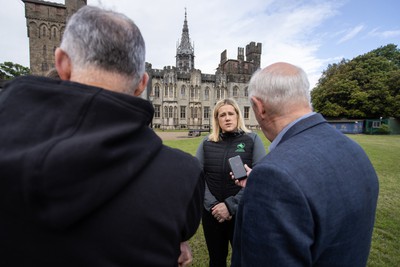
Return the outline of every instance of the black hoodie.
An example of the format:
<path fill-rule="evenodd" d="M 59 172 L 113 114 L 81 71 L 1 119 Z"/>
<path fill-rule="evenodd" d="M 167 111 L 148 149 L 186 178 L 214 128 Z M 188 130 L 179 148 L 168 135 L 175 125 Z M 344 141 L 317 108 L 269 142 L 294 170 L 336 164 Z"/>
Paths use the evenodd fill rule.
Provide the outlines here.
<path fill-rule="evenodd" d="M 159 137 L 148 127 L 153 115 L 152 105 L 143 99 L 77 83 L 53 80 L 47 78 L 27 76 L 16 79 L 7 85 L 0 94 L 0 266 L 173 266 L 177 263 L 180 242 L 188 239 L 195 233 L 201 217 L 204 183 L 199 163 L 190 155 L 163 145 Z"/>

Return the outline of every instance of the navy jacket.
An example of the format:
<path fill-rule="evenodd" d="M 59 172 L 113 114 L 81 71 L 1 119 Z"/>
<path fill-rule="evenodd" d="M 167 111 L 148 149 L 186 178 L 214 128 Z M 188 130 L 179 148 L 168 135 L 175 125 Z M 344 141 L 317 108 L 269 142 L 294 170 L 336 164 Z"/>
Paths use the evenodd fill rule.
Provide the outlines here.
<path fill-rule="evenodd" d="M 365 266 L 369 253 L 378 195 L 378 180 L 373 166 L 360 146 L 336 130 L 326 122 L 320 114 L 316 114 L 295 124 L 283 137 L 278 146 L 265 157 L 252 171 L 248 179 L 244 194 L 238 210 L 232 260 L 232 266 L 323 266 L 352 267 Z"/>
<path fill-rule="evenodd" d="M 152 104 L 142 99 L 76 83 L 36 77 L 21 77 L 10 83 L 0 95 L 0 266 L 177 266 L 177 260 L 180 253 L 180 242 L 189 239 L 196 231 L 200 222 L 204 193 L 204 183 L 200 165 L 195 158 L 181 151 L 164 146 L 160 138 L 148 127 L 153 115 Z"/>

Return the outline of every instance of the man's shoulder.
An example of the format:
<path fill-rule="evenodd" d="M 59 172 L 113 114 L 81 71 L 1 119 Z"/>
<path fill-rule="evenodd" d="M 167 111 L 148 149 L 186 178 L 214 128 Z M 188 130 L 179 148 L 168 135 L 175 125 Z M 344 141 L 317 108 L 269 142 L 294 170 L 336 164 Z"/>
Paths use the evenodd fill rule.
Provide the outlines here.
<path fill-rule="evenodd" d="M 186 152 L 179 149 L 170 147 L 165 145 L 163 145 L 159 156 L 168 160 L 169 164 L 178 164 L 184 168 L 187 167 L 197 167 L 197 165 L 200 170 L 200 165 L 198 159 Z"/>

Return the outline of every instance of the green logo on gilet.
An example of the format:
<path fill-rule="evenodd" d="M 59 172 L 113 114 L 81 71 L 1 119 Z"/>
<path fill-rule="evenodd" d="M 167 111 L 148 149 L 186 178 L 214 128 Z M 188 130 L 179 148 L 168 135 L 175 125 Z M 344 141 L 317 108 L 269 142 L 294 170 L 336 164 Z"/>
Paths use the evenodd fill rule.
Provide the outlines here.
<path fill-rule="evenodd" d="M 237 146 L 236 150 L 234 151 L 237 152 L 245 152 L 245 148 L 244 150 L 245 146 L 245 143 L 239 143 Z"/>

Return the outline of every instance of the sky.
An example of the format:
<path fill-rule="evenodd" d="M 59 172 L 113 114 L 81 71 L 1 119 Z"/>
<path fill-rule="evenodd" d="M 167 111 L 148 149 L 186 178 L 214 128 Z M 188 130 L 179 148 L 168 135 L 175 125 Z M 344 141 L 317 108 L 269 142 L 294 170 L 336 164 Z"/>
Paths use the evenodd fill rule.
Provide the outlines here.
<path fill-rule="evenodd" d="M 181 37 L 186 8 L 190 39 L 195 49 L 195 68 L 206 74 L 214 74 L 220 60 L 221 54 L 226 48 L 228 59 L 237 59 L 238 46 L 245 48 L 247 44 L 253 41 L 262 44 L 261 68 L 280 61 L 288 62 L 303 68 L 309 76 L 311 88 L 315 86 L 323 71 L 331 64 L 336 63 L 343 59 L 351 59 L 387 44 L 396 44 L 400 49 L 400 0 L 245 0 L 210 0 L 206 1 L 192 0 L 177 0 L 173 1 L 157 0 L 146 1 L 136 0 L 87 0 L 88 4 L 114 10 L 125 14 L 139 26 L 146 43 L 146 61 L 152 64 L 153 68 L 161 69 L 167 66 L 175 66 L 176 47 Z M 24 4 L 21 0 L 0 0 L 0 63 L 9 61 L 29 67 L 29 42 L 27 34 Z M 51 2 L 64 3 L 64 0 L 52 0 Z"/>

